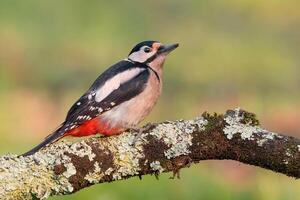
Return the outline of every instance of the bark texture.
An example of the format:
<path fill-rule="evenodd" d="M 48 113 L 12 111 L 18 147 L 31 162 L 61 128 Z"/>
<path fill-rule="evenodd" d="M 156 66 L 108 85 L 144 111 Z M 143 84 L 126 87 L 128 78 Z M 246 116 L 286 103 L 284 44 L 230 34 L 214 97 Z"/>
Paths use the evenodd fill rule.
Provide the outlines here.
<path fill-rule="evenodd" d="M 45 199 L 53 195 L 63 195 L 73 193 L 94 184 L 124 179 L 134 176 L 140 176 L 148 174 L 157 174 L 172 171 L 176 177 L 180 169 L 202 160 L 217 159 L 229 159 L 252 165 L 258 166 L 296 178 L 300 178 L 300 139 L 281 135 L 265 130 L 259 126 L 259 123 L 254 114 L 239 109 L 229 110 L 223 115 L 205 113 L 193 120 L 187 120 L 169 121 L 158 124 L 148 125 L 139 138 L 135 132 L 127 132 L 120 135 L 106 138 L 92 138 L 74 143 L 63 141 L 50 145 L 33 155 L 26 157 L 20 157 L 10 154 L 0 157 L 0 199 L 15 200 L 22 199 Z"/>

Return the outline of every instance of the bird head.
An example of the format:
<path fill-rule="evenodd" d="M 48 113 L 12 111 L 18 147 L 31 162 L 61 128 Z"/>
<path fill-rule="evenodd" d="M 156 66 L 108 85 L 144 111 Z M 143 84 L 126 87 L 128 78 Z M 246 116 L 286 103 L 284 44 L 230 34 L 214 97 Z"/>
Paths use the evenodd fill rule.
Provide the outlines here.
<path fill-rule="evenodd" d="M 175 44 L 165 45 L 157 41 L 145 41 L 136 45 L 131 51 L 128 56 L 128 59 L 132 61 L 145 64 L 154 67 L 152 68 L 162 67 L 162 63 L 163 64 L 165 59 L 168 54 L 179 46 L 179 44 Z"/>

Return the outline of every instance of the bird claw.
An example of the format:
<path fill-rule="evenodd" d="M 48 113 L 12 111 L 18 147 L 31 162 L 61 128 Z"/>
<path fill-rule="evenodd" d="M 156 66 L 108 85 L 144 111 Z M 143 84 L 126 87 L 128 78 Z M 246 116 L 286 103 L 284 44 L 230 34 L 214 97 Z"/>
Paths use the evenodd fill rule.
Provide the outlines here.
<path fill-rule="evenodd" d="M 132 131 L 137 132 L 137 134 L 134 139 L 132 143 L 132 145 L 133 147 L 136 143 L 141 137 L 144 132 L 147 131 L 151 130 L 155 125 L 156 124 L 150 123 L 149 123 L 144 126 L 140 128 L 136 127 L 133 127 L 129 129 L 130 133 Z"/>
<path fill-rule="evenodd" d="M 138 176 L 140 181 L 141 179 L 142 181 L 142 175 L 140 173 Z"/>
<path fill-rule="evenodd" d="M 177 170 L 173 170 L 173 176 L 168 179 L 176 179 L 174 178 L 180 179 L 180 169 L 175 169 Z"/>
<path fill-rule="evenodd" d="M 180 179 L 180 169 L 184 167 L 189 167 L 191 165 L 192 161 L 192 159 L 188 156 L 178 156 L 180 157 L 175 158 L 172 163 L 173 165 L 173 176 L 169 178 L 171 179 L 175 179 L 176 178 Z"/>
<path fill-rule="evenodd" d="M 154 173 L 156 180 L 159 180 L 159 173 L 157 172 L 155 173 Z"/>

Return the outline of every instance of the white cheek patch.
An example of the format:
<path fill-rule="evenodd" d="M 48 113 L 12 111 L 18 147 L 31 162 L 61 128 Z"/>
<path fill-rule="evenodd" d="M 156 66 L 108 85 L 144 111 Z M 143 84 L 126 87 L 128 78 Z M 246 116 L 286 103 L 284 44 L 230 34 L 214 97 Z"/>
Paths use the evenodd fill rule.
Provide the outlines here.
<path fill-rule="evenodd" d="M 155 53 L 154 51 L 148 53 L 144 52 L 144 50 L 142 49 L 138 51 L 131 54 L 130 54 L 128 58 L 131 60 L 135 61 L 136 62 L 141 62 L 139 63 L 145 62 L 148 58 L 152 57 Z"/>
<path fill-rule="evenodd" d="M 104 99 L 115 90 L 119 88 L 121 84 L 122 84 L 128 81 L 133 78 L 140 73 L 145 70 L 147 70 L 144 68 L 132 68 L 134 69 L 127 70 L 116 75 L 110 79 L 106 81 L 104 85 L 96 90 L 95 101 L 100 102 Z"/>

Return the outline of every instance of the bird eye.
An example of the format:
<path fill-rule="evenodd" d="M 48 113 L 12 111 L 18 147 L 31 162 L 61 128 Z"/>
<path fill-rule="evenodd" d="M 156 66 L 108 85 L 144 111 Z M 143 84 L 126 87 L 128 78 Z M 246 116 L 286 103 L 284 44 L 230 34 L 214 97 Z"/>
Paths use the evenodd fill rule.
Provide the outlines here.
<path fill-rule="evenodd" d="M 147 47 L 145 47 L 144 50 L 145 53 L 149 53 L 151 50 L 151 48 Z"/>

